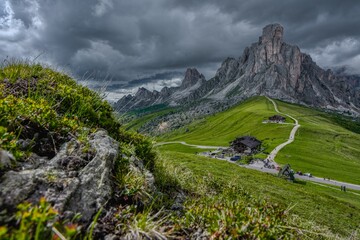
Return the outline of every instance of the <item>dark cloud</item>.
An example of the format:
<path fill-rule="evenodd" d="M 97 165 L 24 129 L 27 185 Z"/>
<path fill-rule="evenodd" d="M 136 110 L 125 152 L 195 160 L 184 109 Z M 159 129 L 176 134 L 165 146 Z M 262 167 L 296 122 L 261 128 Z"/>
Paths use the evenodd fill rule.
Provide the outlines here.
<path fill-rule="evenodd" d="M 212 76 L 223 59 L 229 56 L 236 57 L 240 56 L 244 48 L 257 40 L 263 27 L 268 23 L 278 22 L 285 27 L 285 38 L 287 42 L 298 45 L 307 52 L 322 66 L 330 67 L 349 65 L 356 74 L 360 72 L 357 67 L 360 63 L 360 5 L 357 0 L 320 0 L 316 1 L 310 0 L 254 0 L 250 1 L 218 0 L 201 1 L 195 0 L 85 0 L 0 0 L 0 57 L 35 57 L 43 52 L 40 59 L 53 65 L 70 70 L 81 79 L 85 75 L 92 75 L 91 86 L 101 86 L 111 77 L 112 83 L 108 86 L 113 90 L 119 87 L 132 88 L 139 84 L 173 84 L 170 78 L 163 82 L 156 73 L 165 73 L 182 72 L 188 67 L 197 67 L 208 78 Z"/>
<path fill-rule="evenodd" d="M 149 77 L 138 79 L 133 80 L 129 82 L 127 86 L 130 87 L 134 87 L 149 83 L 153 82 L 154 80 L 157 81 L 167 81 L 176 78 L 180 78 L 184 76 L 184 73 L 182 72 L 166 72 L 164 73 L 159 73 Z"/>

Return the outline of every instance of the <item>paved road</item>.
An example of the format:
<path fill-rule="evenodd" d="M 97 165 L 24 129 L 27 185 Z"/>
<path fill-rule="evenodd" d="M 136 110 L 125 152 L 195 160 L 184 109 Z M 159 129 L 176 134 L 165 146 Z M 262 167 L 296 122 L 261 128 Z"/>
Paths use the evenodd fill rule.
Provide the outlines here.
<path fill-rule="evenodd" d="M 340 188 L 338 187 L 334 187 L 330 185 L 326 185 L 315 182 L 309 182 L 315 185 L 317 185 L 328 188 L 332 189 L 337 190 Z M 355 195 L 360 196 L 360 193 L 359 193 L 352 191 L 346 191 L 348 192 Z"/>
<path fill-rule="evenodd" d="M 284 115 L 294 120 L 295 123 L 293 128 L 290 133 L 289 138 L 287 141 L 279 145 L 273 149 L 267 157 L 266 159 L 270 161 L 276 166 L 278 166 L 279 165 L 275 162 L 275 158 L 279 151 L 287 145 L 291 143 L 295 140 L 295 135 L 300 125 L 298 122 L 298 120 L 291 116 L 287 114 L 280 112 L 278 109 L 276 102 L 274 101 L 270 98 L 266 96 L 266 98 L 270 101 L 271 101 L 274 106 L 276 112 L 280 114 Z"/>
<path fill-rule="evenodd" d="M 324 180 L 323 178 L 302 176 L 295 173 L 295 177 L 302 180 L 315 182 L 325 184 L 336 186 L 340 187 L 341 186 L 345 186 L 349 189 L 359 190 L 360 192 L 360 185 L 353 184 L 334 180 Z M 271 169 L 254 165 L 240 165 L 233 161 L 228 160 L 230 159 L 225 159 L 215 158 L 215 159 L 223 161 L 227 161 L 231 163 L 236 164 L 237 166 L 255 170 L 268 173 L 274 174 L 278 174 L 278 171 L 274 169 Z M 159 146 L 169 144 L 181 144 L 201 149 L 214 149 L 225 148 L 227 147 L 219 146 L 209 146 L 201 145 L 187 144 L 186 142 L 182 141 L 172 141 L 170 142 L 160 142 L 153 145 L 155 146 Z"/>
<path fill-rule="evenodd" d="M 336 186 L 337 186 L 339 190 L 341 186 L 346 186 L 346 188 L 360 191 L 360 185 L 353 184 L 339 181 L 334 180 L 330 180 L 313 176 L 314 177 L 310 177 L 302 175 L 295 174 L 295 178 L 303 180 L 308 181 L 319 183 Z M 260 171 L 274 174 L 278 174 L 278 171 L 274 169 L 270 169 L 256 166 L 250 165 L 239 165 L 239 166 Z"/>

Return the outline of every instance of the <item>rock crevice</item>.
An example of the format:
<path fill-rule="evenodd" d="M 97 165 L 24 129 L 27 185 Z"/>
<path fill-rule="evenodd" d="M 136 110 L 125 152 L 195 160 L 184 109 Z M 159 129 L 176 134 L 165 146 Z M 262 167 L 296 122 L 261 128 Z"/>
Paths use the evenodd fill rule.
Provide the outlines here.
<path fill-rule="evenodd" d="M 108 136 L 106 132 L 101 130 L 91 135 L 89 143 L 96 154 L 91 160 L 82 159 L 79 144 L 74 140 L 64 144 L 56 156 L 49 161 L 42 164 L 35 168 L 21 171 L 8 171 L 0 178 L 0 211 L 3 216 L 0 215 L 0 221 L 7 219 L 6 215 L 20 203 L 26 200 L 32 202 L 37 202 L 43 195 L 60 212 L 70 214 L 80 213 L 84 222 L 90 221 L 93 215 L 111 198 L 112 190 L 112 183 L 111 176 L 114 163 L 119 153 L 119 149 L 118 144 L 115 140 Z"/>

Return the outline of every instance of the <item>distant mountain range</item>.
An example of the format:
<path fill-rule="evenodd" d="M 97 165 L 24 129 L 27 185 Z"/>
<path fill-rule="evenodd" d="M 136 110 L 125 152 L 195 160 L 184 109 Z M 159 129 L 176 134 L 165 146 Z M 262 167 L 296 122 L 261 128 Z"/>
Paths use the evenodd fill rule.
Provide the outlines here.
<path fill-rule="evenodd" d="M 194 68 L 187 69 L 182 84 L 178 87 L 165 87 L 160 91 L 150 91 L 141 87 L 136 94 L 124 96 L 115 104 L 115 108 L 123 112 L 135 109 L 142 108 L 158 104 L 167 104 L 173 106 L 190 104 L 199 101 L 233 104 L 253 96 L 267 96 L 277 99 L 309 106 L 351 113 L 355 115 L 360 115 L 360 76 L 345 76 L 341 70 L 335 72 L 320 68 L 309 55 L 301 52 L 299 47 L 288 44 L 283 41 L 284 28 L 279 24 L 270 24 L 263 28 L 263 32 L 258 41 L 245 48 L 241 58 L 227 58 L 217 71 L 214 77 L 208 80 Z"/>

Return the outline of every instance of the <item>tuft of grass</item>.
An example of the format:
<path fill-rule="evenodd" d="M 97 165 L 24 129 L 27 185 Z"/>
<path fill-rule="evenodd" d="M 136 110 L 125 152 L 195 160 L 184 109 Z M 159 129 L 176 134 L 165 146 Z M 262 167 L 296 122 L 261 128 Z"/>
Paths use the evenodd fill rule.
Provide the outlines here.
<path fill-rule="evenodd" d="M 93 238 L 93 234 L 96 224 L 97 221 L 103 209 L 101 207 L 93 219 L 92 223 L 90 224 L 89 229 L 85 237 L 84 236 L 84 240 L 92 240 Z"/>
<path fill-rule="evenodd" d="M 163 214 L 162 209 L 155 213 L 152 213 L 151 206 L 144 211 L 135 215 L 131 218 L 127 220 L 126 233 L 124 237 L 126 239 L 162 239 L 160 240 L 166 239 L 171 234 L 165 230 L 167 229 L 163 227 L 166 220 L 167 220 L 168 216 Z"/>

